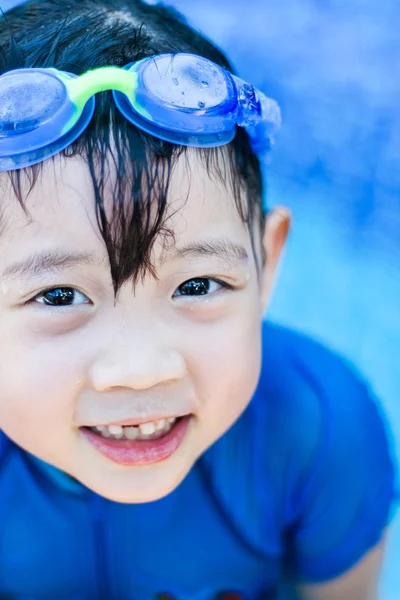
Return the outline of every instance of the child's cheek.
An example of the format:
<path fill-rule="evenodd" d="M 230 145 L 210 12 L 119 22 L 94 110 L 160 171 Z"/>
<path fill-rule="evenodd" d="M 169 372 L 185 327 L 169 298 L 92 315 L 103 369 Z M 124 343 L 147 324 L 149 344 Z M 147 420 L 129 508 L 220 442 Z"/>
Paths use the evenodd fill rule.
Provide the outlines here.
<path fill-rule="evenodd" d="M 0 364 L 0 428 L 15 441 L 29 451 L 45 459 L 49 458 L 42 452 L 56 452 L 56 448 L 66 442 L 73 426 L 73 418 L 74 404 L 82 378 L 80 373 L 81 355 L 75 345 L 49 339 L 40 342 L 31 335 L 8 338 L 7 351 L 3 352 Z"/>
<path fill-rule="evenodd" d="M 247 406 L 254 392 L 258 382 L 261 364 L 261 345 L 260 320 L 253 315 L 246 318 L 242 314 L 241 318 L 230 319 L 225 322 L 221 321 L 218 325 L 214 323 L 211 329 L 204 328 L 196 338 L 197 343 L 192 345 L 188 352 L 191 357 L 190 370 L 194 380 L 199 403 L 199 419 L 205 428 L 205 436 L 211 444 L 230 427 Z"/>

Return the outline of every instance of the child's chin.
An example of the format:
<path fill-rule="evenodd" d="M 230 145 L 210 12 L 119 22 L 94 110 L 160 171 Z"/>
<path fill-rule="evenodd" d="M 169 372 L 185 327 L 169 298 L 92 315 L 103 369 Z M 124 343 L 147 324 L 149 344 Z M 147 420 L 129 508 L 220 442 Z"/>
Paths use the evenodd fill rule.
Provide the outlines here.
<path fill-rule="evenodd" d="M 134 470 L 139 472 L 134 473 L 124 472 L 119 472 L 117 477 L 101 477 L 100 481 L 96 481 L 84 482 L 87 487 L 97 494 L 113 502 L 129 504 L 139 504 L 151 502 L 164 498 L 176 489 L 182 482 L 190 470 L 190 465 L 185 471 L 181 470 L 174 472 L 165 465 L 163 469 L 161 468 L 152 474 L 144 473 L 145 467 L 135 467 Z"/>

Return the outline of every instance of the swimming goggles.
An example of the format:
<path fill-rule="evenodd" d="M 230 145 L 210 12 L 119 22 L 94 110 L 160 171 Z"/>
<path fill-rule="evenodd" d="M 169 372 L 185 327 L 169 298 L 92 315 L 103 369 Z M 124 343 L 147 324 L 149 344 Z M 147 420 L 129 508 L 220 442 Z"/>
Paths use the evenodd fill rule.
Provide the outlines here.
<path fill-rule="evenodd" d="M 237 125 L 247 129 L 255 151 L 260 154 L 267 153 L 280 126 L 280 112 L 277 104 L 252 86 L 204 57 L 186 53 L 156 55 L 121 67 L 107 66 L 93 69 L 79 76 L 52 68 L 24 68 L 6 72 L 0 78 L 0 171 L 19 169 L 41 162 L 63 150 L 79 137 L 91 121 L 95 107 L 95 93 L 111 89 L 117 107 L 127 120 L 141 130 L 163 140 L 181 145 L 197 147 L 217 147 L 228 143 L 234 138 Z"/>

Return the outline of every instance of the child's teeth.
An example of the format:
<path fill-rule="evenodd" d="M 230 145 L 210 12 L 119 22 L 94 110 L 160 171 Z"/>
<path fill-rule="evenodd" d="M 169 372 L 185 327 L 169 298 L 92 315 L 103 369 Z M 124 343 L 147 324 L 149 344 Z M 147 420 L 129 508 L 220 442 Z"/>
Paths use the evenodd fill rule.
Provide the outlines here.
<path fill-rule="evenodd" d="M 134 426 L 130 426 L 128 427 L 124 427 L 124 434 L 127 439 L 133 440 L 137 438 L 139 434 L 139 428 Z"/>
<path fill-rule="evenodd" d="M 156 426 L 154 422 L 149 422 L 151 423 L 144 423 L 139 425 L 139 427 L 141 434 L 148 435 L 155 433 L 156 429 Z"/>
<path fill-rule="evenodd" d="M 115 437 L 122 437 L 123 435 L 123 427 L 119 425 L 112 425 L 108 426 L 109 433 Z"/>
<path fill-rule="evenodd" d="M 106 426 L 102 425 L 96 426 L 92 428 L 102 436 L 106 438 L 123 439 L 133 440 L 138 439 L 138 440 L 145 439 L 152 436 L 156 433 L 162 435 L 161 431 L 166 434 L 171 430 L 172 424 L 176 422 L 176 418 L 170 418 L 166 419 L 161 419 L 156 421 L 144 423 L 137 426 L 130 426 L 112 425 Z"/>

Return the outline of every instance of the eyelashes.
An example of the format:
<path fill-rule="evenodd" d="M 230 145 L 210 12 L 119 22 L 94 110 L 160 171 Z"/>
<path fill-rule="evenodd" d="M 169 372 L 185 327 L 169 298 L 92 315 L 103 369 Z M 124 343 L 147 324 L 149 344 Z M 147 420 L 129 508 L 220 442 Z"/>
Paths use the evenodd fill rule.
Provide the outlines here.
<path fill-rule="evenodd" d="M 29 301 L 28 304 L 41 304 L 47 307 L 61 308 L 86 305 L 92 304 L 91 300 L 82 292 L 70 286 L 56 286 L 42 291 Z M 205 296 L 209 296 L 218 292 L 223 289 L 230 290 L 235 288 L 226 282 L 210 277 L 196 277 L 185 281 L 176 289 L 172 297 L 177 298 L 182 297 L 189 298 Z"/>
<path fill-rule="evenodd" d="M 225 282 L 216 279 L 200 277 L 187 280 L 179 286 L 174 294 L 174 297 L 178 297 L 182 296 L 187 297 L 200 296 L 209 295 L 218 291 L 221 289 L 233 289 L 230 285 Z"/>

